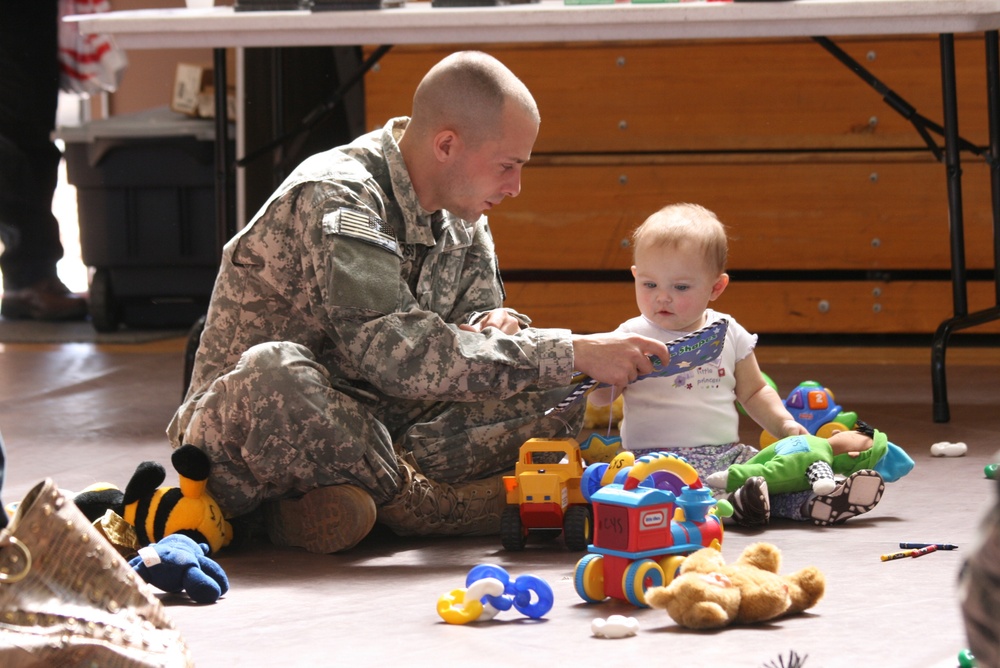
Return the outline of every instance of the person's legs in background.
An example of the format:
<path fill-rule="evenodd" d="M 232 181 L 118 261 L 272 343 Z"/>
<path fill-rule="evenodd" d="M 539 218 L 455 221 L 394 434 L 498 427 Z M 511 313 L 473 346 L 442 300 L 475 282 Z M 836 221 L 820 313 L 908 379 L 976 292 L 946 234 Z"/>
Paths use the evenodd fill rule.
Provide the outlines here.
<path fill-rule="evenodd" d="M 3 275 L 3 295 L 0 313 L 4 317 L 49 320 L 81 319 L 87 314 L 87 304 L 82 296 L 71 293 L 56 275 L 56 263 L 63 255 L 58 223 L 52 212 L 52 201 L 57 182 L 61 155 L 51 136 L 55 126 L 59 92 L 58 37 L 58 3 L 54 0 L 6 0 L 0 4 L 0 239 L 5 247 L 0 257 L 0 271 Z"/>

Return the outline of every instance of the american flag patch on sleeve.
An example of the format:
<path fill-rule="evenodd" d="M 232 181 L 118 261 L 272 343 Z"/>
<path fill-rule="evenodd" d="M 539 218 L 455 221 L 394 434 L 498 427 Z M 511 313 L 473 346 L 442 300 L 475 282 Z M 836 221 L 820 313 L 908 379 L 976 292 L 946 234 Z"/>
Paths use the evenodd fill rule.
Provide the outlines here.
<path fill-rule="evenodd" d="M 342 207 L 326 215 L 324 222 L 330 231 L 376 245 L 394 253 L 398 253 L 398 244 L 392 229 L 378 217 L 372 214 L 346 207 Z"/>

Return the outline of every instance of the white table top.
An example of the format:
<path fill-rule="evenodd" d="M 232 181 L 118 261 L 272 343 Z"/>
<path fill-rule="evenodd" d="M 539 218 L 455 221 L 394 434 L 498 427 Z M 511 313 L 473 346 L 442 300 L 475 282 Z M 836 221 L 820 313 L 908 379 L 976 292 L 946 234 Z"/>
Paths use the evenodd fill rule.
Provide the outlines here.
<path fill-rule="evenodd" d="M 85 33 L 111 34 L 121 48 L 243 47 L 387 44 L 462 44 L 511 42 L 557 42 L 599 40 L 641 40 L 959 33 L 979 33 L 1000 28 L 1000 0 L 795 0 L 779 2 L 687 2 L 660 4 L 565 5 L 561 0 L 543 0 L 539 3 L 488 7 L 434 8 L 427 2 L 411 2 L 401 8 L 345 11 L 235 11 L 231 6 L 202 9 L 161 9 L 120 11 L 71 17 Z"/>

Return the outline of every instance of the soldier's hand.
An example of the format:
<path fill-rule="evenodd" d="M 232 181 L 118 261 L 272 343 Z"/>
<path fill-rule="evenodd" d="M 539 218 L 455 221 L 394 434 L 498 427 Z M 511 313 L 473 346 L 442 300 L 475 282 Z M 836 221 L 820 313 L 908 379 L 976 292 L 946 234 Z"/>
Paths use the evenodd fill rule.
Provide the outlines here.
<path fill-rule="evenodd" d="M 465 324 L 459 325 L 459 329 L 466 331 L 481 332 L 487 328 L 492 327 L 497 329 L 506 334 L 514 334 L 521 330 L 521 321 L 504 308 L 499 308 L 491 311 L 481 318 L 472 324 Z"/>
<path fill-rule="evenodd" d="M 634 334 L 604 333 L 605 334 L 573 335 L 574 361 L 575 369 L 603 383 L 616 386 L 623 386 L 635 381 L 638 376 L 651 373 L 654 369 L 650 356 L 655 355 L 665 364 L 670 357 L 666 344 L 653 339 Z"/>

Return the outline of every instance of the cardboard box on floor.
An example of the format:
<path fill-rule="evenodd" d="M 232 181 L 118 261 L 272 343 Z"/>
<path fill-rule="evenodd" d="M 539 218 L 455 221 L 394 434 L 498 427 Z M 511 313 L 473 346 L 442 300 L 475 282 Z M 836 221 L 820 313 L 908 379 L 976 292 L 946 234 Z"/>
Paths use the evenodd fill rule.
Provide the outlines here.
<path fill-rule="evenodd" d="M 215 112 L 215 96 L 213 67 L 207 65 L 186 63 L 179 63 L 176 71 L 170 108 L 174 111 L 194 117 L 209 118 L 214 118 Z M 228 87 L 227 96 L 227 120 L 235 120 L 235 92 L 232 87 Z"/>

